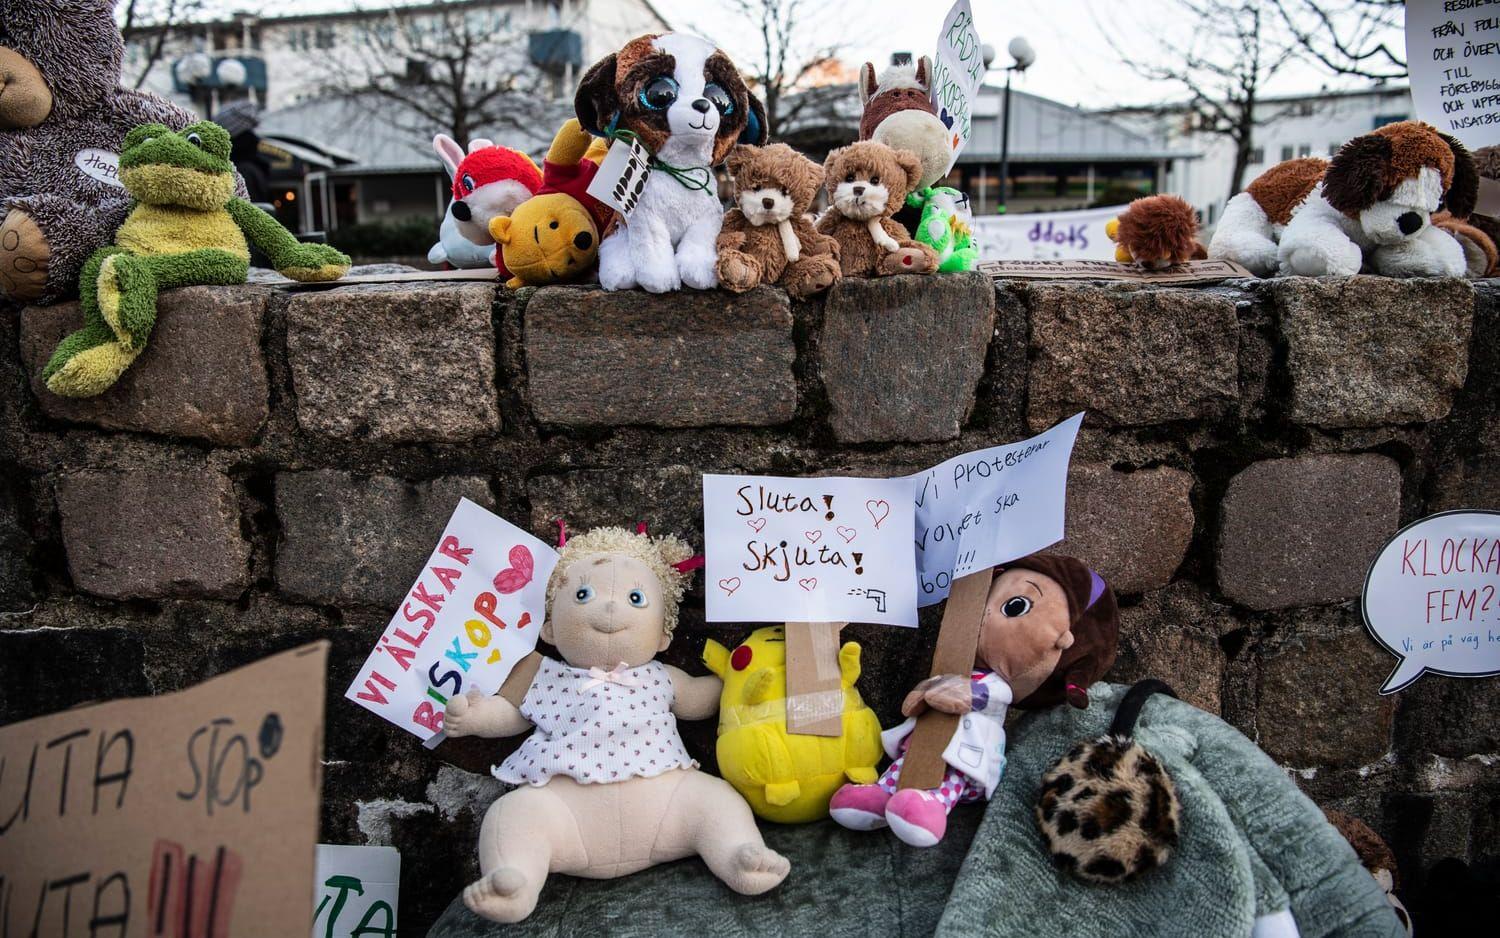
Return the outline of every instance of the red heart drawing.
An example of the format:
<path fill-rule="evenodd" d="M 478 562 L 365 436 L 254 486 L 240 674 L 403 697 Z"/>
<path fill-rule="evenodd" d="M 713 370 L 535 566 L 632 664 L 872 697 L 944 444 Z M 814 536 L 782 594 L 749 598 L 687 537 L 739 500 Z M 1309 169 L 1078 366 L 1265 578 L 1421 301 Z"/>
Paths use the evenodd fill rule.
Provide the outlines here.
<path fill-rule="evenodd" d="M 873 499 L 866 502 L 866 507 L 867 511 L 873 519 L 875 527 L 878 529 L 880 525 L 890 514 L 890 505 L 888 501 L 884 499 Z"/>
<path fill-rule="evenodd" d="M 851 527 L 845 526 L 839 526 L 836 531 L 846 543 L 850 543 L 857 535 L 857 530 Z"/>
<path fill-rule="evenodd" d="M 759 533 L 765 526 L 767 522 L 765 518 L 758 518 L 754 519 L 749 519 L 745 522 L 756 532 Z"/>
<path fill-rule="evenodd" d="M 810 592 L 816 589 L 819 581 L 815 578 L 803 578 L 798 581 L 800 587 L 806 591 Z"/>
<path fill-rule="evenodd" d="M 821 540 L 823 533 L 821 530 L 815 530 L 811 531 L 805 531 L 804 536 L 812 543 L 816 543 Z"/>
<path fill-rule="evenodd" d="M 509 552 L 510 567 L 499 572 L 493 580 L 494 587 L 501 595 L 509 595 L 520 591 L 532 581 L 534 573 L 534 559 L 529 549 L 523 545 L 515 545 Z"/>
<path fill-rule="evenodd" d="M 741 580 L 737 576 L 732 578 L 720 579 L 718 582 L 719 587 L 724 590 L 727 596 L 732 596 L 735 591 L 741 586 Z"/>

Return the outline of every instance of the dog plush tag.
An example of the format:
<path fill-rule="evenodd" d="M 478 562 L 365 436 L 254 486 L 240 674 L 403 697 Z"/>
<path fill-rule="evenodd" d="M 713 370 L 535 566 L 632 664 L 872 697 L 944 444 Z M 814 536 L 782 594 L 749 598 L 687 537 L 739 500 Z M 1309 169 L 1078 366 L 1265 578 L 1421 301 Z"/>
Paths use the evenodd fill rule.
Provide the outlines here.
<path fill-rule="evenodd" d="M 624 219 L 628 219 L 638 201 L 651 172 L 650 155 L 637 139 L 619 136 L 614 140 L 596 174 L 587 189 L 587 193 L 612 208 Z"/>

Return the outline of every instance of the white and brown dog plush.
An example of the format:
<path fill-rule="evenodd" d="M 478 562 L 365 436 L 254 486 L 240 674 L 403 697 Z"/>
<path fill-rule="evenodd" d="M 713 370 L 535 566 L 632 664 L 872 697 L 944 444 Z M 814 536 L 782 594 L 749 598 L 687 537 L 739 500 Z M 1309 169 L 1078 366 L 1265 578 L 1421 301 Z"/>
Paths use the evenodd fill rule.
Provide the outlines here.
<path fill-rule="evenodd" d="M 731 59 L 704 39 L 679 32 L 639 37 L 594 65 L 583 77 L 574 105 L 582 127 L 597 136 L 611 136 L 615 130 L 630 130 L 659 163 L 676 169 L 672 173 L 657 165 L 648 178 L 628 224 L 621 220 L 599 245 L 600 283 L 607 291 L 640 287 L 651 292 L 665 292 L 685 286 L 704 290 L 717 286 L 715 246 L 723 215 L 713 171 L 736 143 L 761 145 L 767 140 L 764 107 L 750 92 Z"/>
<path fill-rule="evenodd" d="M 1494 261 L 1494 245 L 1478 230 L 1459 224 L 1474 210 L 1479 179 L 1471 157 L 1461 143 L 1424 123 L 1404 120 L 1347 142 L 1329 163 L 1312 157 L 1290 160 L 1269 169 L 1228 202 L 1208 250 L 1211 257 L 1235 260 L 1259 275 L 1350 276 L 1364 269 L 1390 276 L 1483 276 Z"/>

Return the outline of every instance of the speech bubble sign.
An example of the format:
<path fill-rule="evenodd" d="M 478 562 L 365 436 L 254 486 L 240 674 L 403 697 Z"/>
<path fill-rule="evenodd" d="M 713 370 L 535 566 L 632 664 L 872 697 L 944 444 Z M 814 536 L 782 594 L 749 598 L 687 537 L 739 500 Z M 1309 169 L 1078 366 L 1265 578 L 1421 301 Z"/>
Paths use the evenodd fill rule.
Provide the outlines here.
<path fill-rule="evenodd" d="M 1500 510 L 1459 510 L 1432 515 L 1403 528 L 1382 549 L 1368 571 L 1362 595 L 1362 612 L 1367 629 L 1381 645 L 1401 660 L 1379 690 L 1382 695 L 1397 693 L 1428 672 L 1454 677 L 1482 677 L 1500 674 Z"/>

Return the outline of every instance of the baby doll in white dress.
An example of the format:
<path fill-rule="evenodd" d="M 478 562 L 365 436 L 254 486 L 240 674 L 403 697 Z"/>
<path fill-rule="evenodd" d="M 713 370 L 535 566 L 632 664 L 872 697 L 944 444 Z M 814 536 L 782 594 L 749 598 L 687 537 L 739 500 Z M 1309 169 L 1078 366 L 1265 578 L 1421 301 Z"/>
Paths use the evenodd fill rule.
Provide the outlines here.
<path fill-rule="evenodd" d="M 613 878 L 695 854 L 734 891 L 754 895 L 775 888 L 789 872 L 789 862 L 765 845 L 746 801 L 725 781 L 698 771 L 677 733 L 675 718 L 703 719 L 717 712 L 722 684 L 716 676 L 695 677 L 653 659 L 669 646 L 690 566 L 691 549 L 679 539 L 606 527 L 567 541 L 547 589 L 548 616 L 540 636 L 559 650 L 563 663 L 545 657 L 519 707 L 501 697 L 471 693 L 448 701 L 444 726 L 447 736 L 511 737 L 535 726 L 535 732 L 493 772 L 498 779 L 521 786 L 498 799 L 483 818 L 478 849 L 482 877 L 464 890 L 464 901 L 472 911 L 498 922 L 517 922 L 531 914 L 546 878 L 552 871 L 593 878 Z"/>

